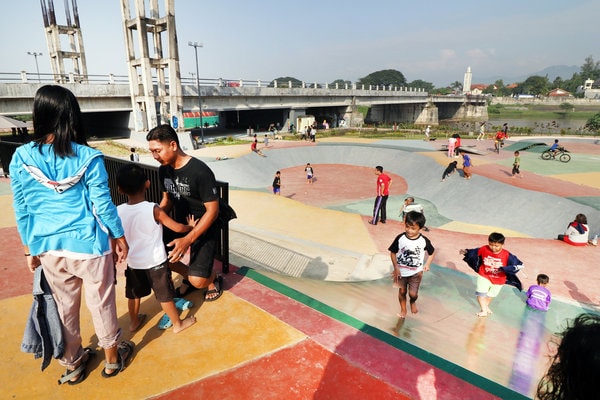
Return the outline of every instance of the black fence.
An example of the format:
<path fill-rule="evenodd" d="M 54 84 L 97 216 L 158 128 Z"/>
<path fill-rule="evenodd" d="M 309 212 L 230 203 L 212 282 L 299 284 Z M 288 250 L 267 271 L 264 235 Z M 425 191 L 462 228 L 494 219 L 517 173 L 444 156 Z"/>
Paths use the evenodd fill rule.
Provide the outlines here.
<path fill-rule="evenodd" d="M 105 156 L 105 165 L 109 178 L 109 183 L 110 193 L 114 204 L 118 205 L 126 202 L 126 197 L 118 192 L 116 181 L 116 173 L 121 166 L 130 162 L 126 160 Z M 222 273 L 229 273 L 229 234 L 228 223 L 219 224 L 219 237 L 217 249 L 216 259 L 220 261 L 222 265 Z M 162 193 L 159 188 L 158 167 L 138 164 L 145 172 L 147 177 L 152 183 L 149 190 L 146 193 L 146 200 L 152 202 L 159 204 L 162 198 Z M 0 141 L 0 159 L 5 176 L 7 175 L 10 162 L 15 151 L 22 143 Z M 229 204 L 229 187 L 227 182 L 217 181 L 217 187 L 219 191 L 219 196 L 223 203 Z"/>

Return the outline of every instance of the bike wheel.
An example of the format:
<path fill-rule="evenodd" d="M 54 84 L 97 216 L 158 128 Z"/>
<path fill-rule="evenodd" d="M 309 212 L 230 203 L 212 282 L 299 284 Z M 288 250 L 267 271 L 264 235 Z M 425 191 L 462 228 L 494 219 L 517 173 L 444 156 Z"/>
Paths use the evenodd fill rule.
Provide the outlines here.
<path fill-rule="evenodd" d="M 541 156 L 543 160 L 547 160 L 551 159 L 552 156 L 550 152 L 548 151 L 544 151 Z"/>
<path fill-rule="evenodd" d="M 559 160 L 562 162 L 566 163 L 570 161 L 571 157 L 569 154 L 564 153 L 560 155 Z"/>

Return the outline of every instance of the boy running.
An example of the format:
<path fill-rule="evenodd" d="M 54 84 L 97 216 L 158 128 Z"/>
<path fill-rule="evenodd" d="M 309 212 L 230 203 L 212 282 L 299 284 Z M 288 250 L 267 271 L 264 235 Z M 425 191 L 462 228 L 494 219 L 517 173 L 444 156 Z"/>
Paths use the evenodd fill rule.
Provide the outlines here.
<path fill-rule="evenodd" d="M 416 211 L 410 211 L 405 216 L 405 232 L 398 235 L 394 240 L 388 249 L 390 252 L 390 256 L 394 269 L 392 273 L 395 286 L 399 287 L 398 297 L 401 308 L 401 312 L 397 315 L 401 318 L 405 318 L 407 314 L 407 308 L 406 295 L 409 295 L 411 313 L 416 314 L 418 311 L 416 304 L 418 296 L 418 292 L 424 271 L 428 271 L 434 255 L 435 250 L 429 239 L 421 234 L 420 231 L 425 225 L 426 220 L 424 215 Z M 429 254 L 425 262 L 425 253 Z"/>

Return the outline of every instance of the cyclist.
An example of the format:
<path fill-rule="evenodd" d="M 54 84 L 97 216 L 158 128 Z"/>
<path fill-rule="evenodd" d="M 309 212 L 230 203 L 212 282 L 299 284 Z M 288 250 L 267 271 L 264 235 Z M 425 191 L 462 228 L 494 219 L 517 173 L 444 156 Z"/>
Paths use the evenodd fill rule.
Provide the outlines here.
<path fill-rule="evenodd" d="M 553 144 L 550 148 L 549 151 L 551 152 L 553 159 L 559 151 L 560 150 L 559 141 L 558 139 L 555 139 Z"/>
<path fill-rule="evenodd" d="M 495 137 L 495 148 L 499 153 L 500 148 L 504 145 L 504 140 L 507 139 L 508 139 L 508 134 L 503 131 L 498 131 Z"/>

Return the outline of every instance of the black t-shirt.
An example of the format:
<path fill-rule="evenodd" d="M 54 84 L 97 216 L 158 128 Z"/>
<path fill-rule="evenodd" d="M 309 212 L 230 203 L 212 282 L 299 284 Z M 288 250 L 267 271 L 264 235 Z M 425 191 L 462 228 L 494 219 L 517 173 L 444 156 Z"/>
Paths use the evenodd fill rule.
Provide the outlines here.
<path fill-rule="evenodd" d="M 280 188 L 281 184 L 281 178 L 277 176 L 274 179 L 272 184 L 273 188 Z"/>
<path fill-rule="evenodd" d="M 197 159 L 192 157 L 186 165 L 179 169 L 175 169 L 170 166 L 161 166 L 159 169 L 159 178 L 162 192 L 167 192 L 169 197 L 173 203 L 175 211 L 174 218 L 177 222 L 186 224 L 186 217 L 190 214 L 194 215 L 198 220 L 206 212 L 205 203 L 219 200 L 219 195 L 214 174 L 210 168 L 203 162 Z"/>

